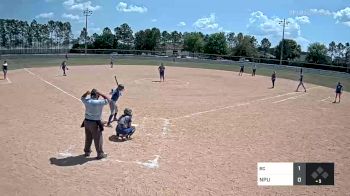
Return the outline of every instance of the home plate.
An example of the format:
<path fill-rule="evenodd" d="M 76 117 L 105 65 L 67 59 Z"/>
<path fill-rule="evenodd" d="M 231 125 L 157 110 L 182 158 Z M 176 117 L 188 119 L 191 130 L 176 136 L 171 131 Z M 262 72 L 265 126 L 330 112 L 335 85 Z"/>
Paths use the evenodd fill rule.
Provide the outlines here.
<path fill-rule="evenodd" d="M 132 124 L 132 126 L 136 127 L 140 126 L 137 124 Z"/>

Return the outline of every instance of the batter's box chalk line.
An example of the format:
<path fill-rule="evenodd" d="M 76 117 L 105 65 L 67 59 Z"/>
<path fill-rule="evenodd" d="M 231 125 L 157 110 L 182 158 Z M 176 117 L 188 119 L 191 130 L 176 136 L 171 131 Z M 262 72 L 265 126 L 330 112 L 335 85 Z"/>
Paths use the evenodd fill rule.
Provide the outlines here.
<path fill-rule="evenodd" d="M 146 161 L 147 162 L 135 161 L 130 161 L 114 160 L 115 161 L 121 163 L 137 164 L 142 166 L 146 168 L 153 169 L 159 168 L 159 160 L 160 156 L 158 155 L 154 155 L 155 159 Z"/>
<path fill-rule="evenodd" d="M 163 83 L 167 83 L 167 82 L 171 84 L 184 86 L 187 86 L 191 83 L 187 81 L 185 81 L 174 79 L 165 79 L 165 82 Z M 145 81 L 152 82 L 160 82 L 159 79 L 151 78 L 143 78 L 139 79 L 133 81 L 137 84 L 141 84 L 142 82 L 144 83 Z"/>
<path fill-rule="evenodd" d="M 168 135 L 168 134 L 170 130 L 170 128 L 169 128 L 171 125 L 170 119 L 164 118 L 147 117 L 143 117 L 143 118 L 140 124 L 138 125 L 140 130 L 144 133 L 147 133 L 147 129 L 145 125 L 147 123 L 145 122 L 154 121 L 163 121 L 161 130 L 161 134 L 164 136 Z"/>
<path fill-rule="evenodd" d="M 70 145 L 70 147 L 66 150 L 62 152 L 59 152 L 58 155 L 59 158 L 66 158 L 74 156 L 74 153 L 73 155 L 72 151 L 75 147 L 75 145 Z"/>
<path fill-rule="evenodd" d="M 6 81 L 5 83 L 0 83 L 1 85 L 5 85 L 13 83 L 12 82 L 7 76 Z"/>
<path fill-rule="evenodd" d="M 327 103 L 331 101 L 327 101 L 332 98 L 330 97 L 329 95 L 328 97 L 318 101 L 322 102 L 326 102 Z"/>

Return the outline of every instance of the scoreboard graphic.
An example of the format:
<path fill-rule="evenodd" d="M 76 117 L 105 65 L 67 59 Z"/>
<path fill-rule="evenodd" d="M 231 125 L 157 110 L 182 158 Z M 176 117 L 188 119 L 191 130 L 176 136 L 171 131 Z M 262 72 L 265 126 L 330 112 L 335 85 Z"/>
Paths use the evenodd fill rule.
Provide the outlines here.
<path fill-rule="evenodd" d="M 282 162 L 259 162 L 257 165 L 257 182 L 259 186 L 283 186 L 306 185 L 334 185 L 334 163 L 304 163 Z"/>

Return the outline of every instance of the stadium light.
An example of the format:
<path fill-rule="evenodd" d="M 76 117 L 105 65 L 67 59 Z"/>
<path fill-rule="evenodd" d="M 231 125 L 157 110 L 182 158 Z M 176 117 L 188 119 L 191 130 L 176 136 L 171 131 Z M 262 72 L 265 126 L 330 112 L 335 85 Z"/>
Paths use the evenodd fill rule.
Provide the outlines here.
<path fill-rule="evenodd" d="M 283 56 L 284 40 L 285 26 L 289 24 L 288 20 L 287 22 L 286 19 L 282 19 L 284 20 L 282 21 L 283 20 L 279 21 L 279 24 L 283 26 L 283 32 L 282 37 L 281 48 L 280 61 L 280 65 L 282 65 Z"/>
<path fill-rule="evenodd" d="M 83 13 L 85 17 L 86 21 L 84 22 L 86 22 L 85 25 L 86 23 L 85 27 L 86 31 L 85 32 L 85 54 L 87 54 L 87 31 L 88 33 L 87 24 L 87 20 L 88 16 L 91 16 L 92 15 L 92 11 L 87 8 L 87 9 L 83 11 Z"/>

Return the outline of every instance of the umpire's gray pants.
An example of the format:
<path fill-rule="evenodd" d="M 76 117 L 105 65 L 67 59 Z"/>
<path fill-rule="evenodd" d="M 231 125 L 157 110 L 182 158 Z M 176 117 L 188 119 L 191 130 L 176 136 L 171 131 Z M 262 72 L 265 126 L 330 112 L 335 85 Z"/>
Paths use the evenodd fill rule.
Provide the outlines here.
<path fill-rule="evenodd" d="M 85 145 L 84 152 L 87 153 L 91 153 L 91 148 L 92 142 L 94 139 L 95 149 L 96 147 L 97 156 L 99 156 L 103 154 L 103 137 L 102 132 L 98 126 L 99 125 L 95 122 L 86 120 L 84 121 L 85 131 Z"/>

